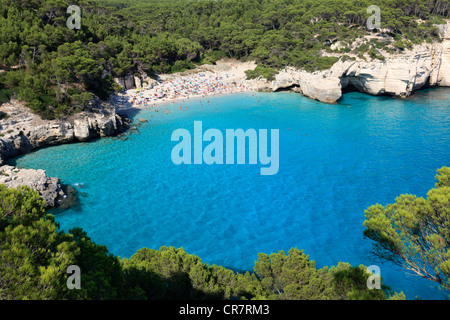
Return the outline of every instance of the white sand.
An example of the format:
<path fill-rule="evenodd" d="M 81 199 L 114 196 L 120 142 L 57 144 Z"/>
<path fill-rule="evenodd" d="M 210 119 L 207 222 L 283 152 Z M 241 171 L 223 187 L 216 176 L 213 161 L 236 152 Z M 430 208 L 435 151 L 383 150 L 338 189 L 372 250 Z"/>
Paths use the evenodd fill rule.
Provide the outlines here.
<path fill-rule="evenodd" d="M 235 60 L 220 60 L 214 65 L 204 65 L 200 66 L 195 69 L 186 71 L 181 73 L 160 75 L 161 83 L 150 89 L 130 89 L 124 94 L 117 94 L 113 102 L 118 110 L 133 108 L 147 108 L 161 104 L 179 101 L 184 101 L 188 99 L 202 97 L 225 94 L 253 91 L 253 88 L 246 82 L 245 70 L 253 70 L 256 66 L 255 61 L 247 62 L 242 62 Z"/>

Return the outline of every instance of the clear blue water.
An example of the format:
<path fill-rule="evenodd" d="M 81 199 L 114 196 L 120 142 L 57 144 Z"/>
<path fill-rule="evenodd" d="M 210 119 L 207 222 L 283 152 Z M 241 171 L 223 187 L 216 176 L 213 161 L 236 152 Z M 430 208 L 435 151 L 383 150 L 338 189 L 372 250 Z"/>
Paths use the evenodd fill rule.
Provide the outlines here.
<path fill-rule="evenodd" d="M 432 282 L 411 276 L 391 264 L 380 261 L 371 254 L 372 241 L 363 237 L 364 210 L 371 205 L 392 203 L 399 194 L 411 193 L 422 197 L 433 187 L 437 168 L 450 164 L 450 89 L 423 90 L 407 100 L 373 96 L 349 92 L 337 105 L 322 104 L 293 93 L 264 93 L 215 97 L 167 105 L 170 113 L 142 111 L 135 118 L 145 118 L 150 121 L 139 128 L 139 134 L 133 134 L 125 141 L 109 138 L 91 142 L 45 148 L 15 160 L 19 167 L 46 169 L 48 175 L 58 177 L 66 184 L 84 183 L 85 188 L 79 189 L 81 205 L 56 216 L 61 228 L 66 231 L 75 226 L 82 227 L 95 242 L 106 245 L 111 252 L 122 257 L 129 257 L 142 247 L 157 248 L 164 245 L 182 247 L 188 252 L 200 256 L 204 262 L 226 266 L 238 270 L 251 270 L 259 252 L 269 253 L 296 247 L 304 250 L 320 267 L 344 261 L 354 265 L 379 265 L 384 282 L 398 292 L 403 291 L 408 298 L 436 299 L 447 298 L 448 294 L 437 289 Z M 209 128 L 226 129 L 280 129 L 280 168 L 276 176 L 260 176 L 260 165 L 174 165 L 171 160 L 171 150 L 176 143 L 171 141 L 171 133 L 178 128 L 193 130 L 193 121 L 203 121 L 203 131 Z"/>

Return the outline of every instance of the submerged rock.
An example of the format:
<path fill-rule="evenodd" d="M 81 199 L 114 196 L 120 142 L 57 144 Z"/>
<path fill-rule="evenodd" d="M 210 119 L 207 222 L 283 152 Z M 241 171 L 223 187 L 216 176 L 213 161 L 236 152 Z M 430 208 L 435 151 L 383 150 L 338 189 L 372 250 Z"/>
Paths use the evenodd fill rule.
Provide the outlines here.
<path fill-rule="evenodd" d="M 76 207 L 80 205 L 80 203 L 77 190 L 72 186 L 68 185 L 63 185 L 62 188 L 65 194 L 62 198 L 58 200 L 58 211 L 63 211 L 73 207 Z"/>

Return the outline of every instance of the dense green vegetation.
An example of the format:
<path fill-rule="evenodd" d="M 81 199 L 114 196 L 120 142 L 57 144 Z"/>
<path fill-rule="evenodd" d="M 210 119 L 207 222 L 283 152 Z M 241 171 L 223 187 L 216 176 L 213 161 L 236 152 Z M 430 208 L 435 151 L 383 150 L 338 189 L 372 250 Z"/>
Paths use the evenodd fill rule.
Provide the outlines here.
<path fill-rule="evenodd" d="M 106 247 L 95 244 L 81 229 L 76 228 L 67 233 L 60 231 L 52 215 L 45 212 L 44 203 L 37 192 L 25 187 L 7 189 L 4 185 L 0 185 L 0 299 L 232 299 L 387 299 L 405 299 L 404 295 L 392 293 L 385 285 L 381 290 L 368 290 L 367 285 L 368 274 L 364 266 L 353 267 L 345 263 L 339 263 L 337 267 L 317 269 L 314 262 L 302 251 L 293 248 L 287 254 L 282 251 L 270 255 L 260 254 L 252 272 L 240 273 L 215 265 L 211 266 L 201 261 L 199 257 L 188 254 L 181 248 L 163 247 L 158 250 L 144 248 L 140 250 L 129 259 L 121 259 L 109 253 Z M 81 289 L 69 290 L 66 285 L 68 276 L 66 272 L 69 265 L 77 265 L 81 271 Z"/>
<path fill-rule="evenodd" d="M 328 68 L 339 58 L 323 56 L 326 53 L 362 55 L 369 52 L 371 58 L 383 58 L 382 51 L 400 51 L 414 44 L 438 39 L 438 32 L 434 24 L 449 16 L 449 1 L 445 0 L 359 0 L 221 0 L 217 1 L 165 0 L 97 0 L 93 1 L 41 0 L 0 0 L 0 103 L 14 97 L 26 102 L 28 106 L 46 118 L 62 117 L 81 110 L 86 107 L 94 94 L 105 100 L 112 91 L 120 89 L 112 78 L 144 72 L 152 76 L 158 73 L 181 71 L 202 63 L 211 63 L 223 57 L 242 59 L 255 59 L 262 67 L 260 75 L 265 76 L 269 69 L 276 69 L 289 65 L 313 71 Z M 379 31 L 367 31 L 366 20 L 371 15 L 365 11 L 371 5 L 379 5 L 382 11 L 381 26 L 392 37 L 392 41 L 366 41 L 353 48 L 356 39 Z M 70 30 L 65 24 L 69 16 L 66 12 L 67 6 L 75 4 L 82 8 L 81 29 Z M 330 46 L 338 41 L 340 49 L 331 50 Z M 266 75 L 273 76 L 273 71 Z"/>
<path fill-rule="evenodd" d="M 394 293 L 382 283 L 382 290 L 370 290 L 367 286 L 369 275 L 366 267 L 340 263 L 336 266 L 318 269 L 303 251 L 293 248 L 287 254 L 283 251 L 269 255 L 260 253 L 252 272 L 239 273 L 223 267 L 204 263 L 197 256 L 188 254 L 181 248 L 163 247 L 158 250 L 144 248 L 139 250 L 130 259 L 121 259 L 109 253 L 107 247 L 93 243 L 85 232 L 76 227 L 67 233 L 60 231 L 54 217 L 44 211 L 44 202 L 37 192 L 27 187 L 10 188 L 0 185 L 0 299 L 221 299 L 346 300 L 363 299 L 368 300 L 405 299 L 404 293 Z M 395 263 L 425 278 L 438 283 L 445 289 L 449 289 L 450 235 L 450 168 L 444 167 L 438 170 L 436 188 L 429 191 L 427 199 L 406 195 L 400 196 L 393 205 L 382 206 L 378 204 L 366 209 L 365 236 L 375 241 L 375 251 L 379 257 Z M 81 271 L 81 290 L 69 290 L 66 285 L 68 275 L 66 271 L 69 265 L 77 265 Z"/>
<path fill-rule="evenodd" d="M 402 267 L 412 273 L 438 283 L 443 289 L 450 290 L 450 168 L 444 167 L 438 170 L 437 181 L 435 188 L 429 191 L 426 199 L 412 195 L 402 195 L 396 199 L 395 203 L 384 207 L 378 204 L 367 209 L 364 235 L 375 241 L 375 252 L 379 257 L 392 262 Z"/>
<path fill-rule="evenodd" d="M 249 70 L 245 71 L 248 80 L 253 79 L 260 77 L 264 78 L 271 81 L 275 79 L 275 77 L 278 72 L 275 68 L 270 67 L 261 65 L 257 65 L 255 69 L 253 70 Z"/>

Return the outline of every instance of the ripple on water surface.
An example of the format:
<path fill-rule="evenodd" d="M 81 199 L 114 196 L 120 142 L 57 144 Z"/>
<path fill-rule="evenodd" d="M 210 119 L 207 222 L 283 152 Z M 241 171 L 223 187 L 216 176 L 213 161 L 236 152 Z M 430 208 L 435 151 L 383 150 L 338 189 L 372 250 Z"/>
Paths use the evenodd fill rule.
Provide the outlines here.
<path fill-rule="evenodd" d="M 410 276 L 388 263 L 383 264 L 371 254 L 372 242 L 363 238 L 364 210 L 371 205 L 392 203 L 399 194 L 412 193 L 422 197 L 433 187 L 436 169 L 450 164 L 450 90 L 424 90 L 408 100 L 348 93 L 338 105 L 326 105 L 291 93 L 266 93 L 226 96 L 184 102 L 168 105 L 169 114 L 143 111 L 138 116 L 149 120 L 125 141 L 114 139 L 103 139 L 89 143 L 71 144 L 39 150 L 16 160 L 18 166 L 45 169 L 50 176 L 57 176 L 66 184 L 84 183 L 85 188 L 79 189 L 81 205 L 58 215 L 57 220 L 65 231 L 76 226 L 86 230 L 93 240 L 108 247 L 111 252 L 122 257 L 129 257 L 141 247 L 158 248 L 162 245 L 184 247 L 186 251 L 200 256 L 204 262 L 213 263 L 239 270 L 252 269 L 259 252 L 271 253 L 296 247 L 305 250 L 319 267 L 344 261 L 356 265 L 379 265 L 385 282 L 398 292 L 403 290 L 410 300 L 417 296 L 426 299 L 448 297 L 427 281 Z M 202 121 L 204 130 L 215 127 L 224 133 L 226 129 L 280 129 L 280 165 L 276 176 L 260 176 L 260 165 L 175 166 L 171 160 L 171 133 L 178 128 L 185 128 L 193 132 L 193 121 Z"/>

